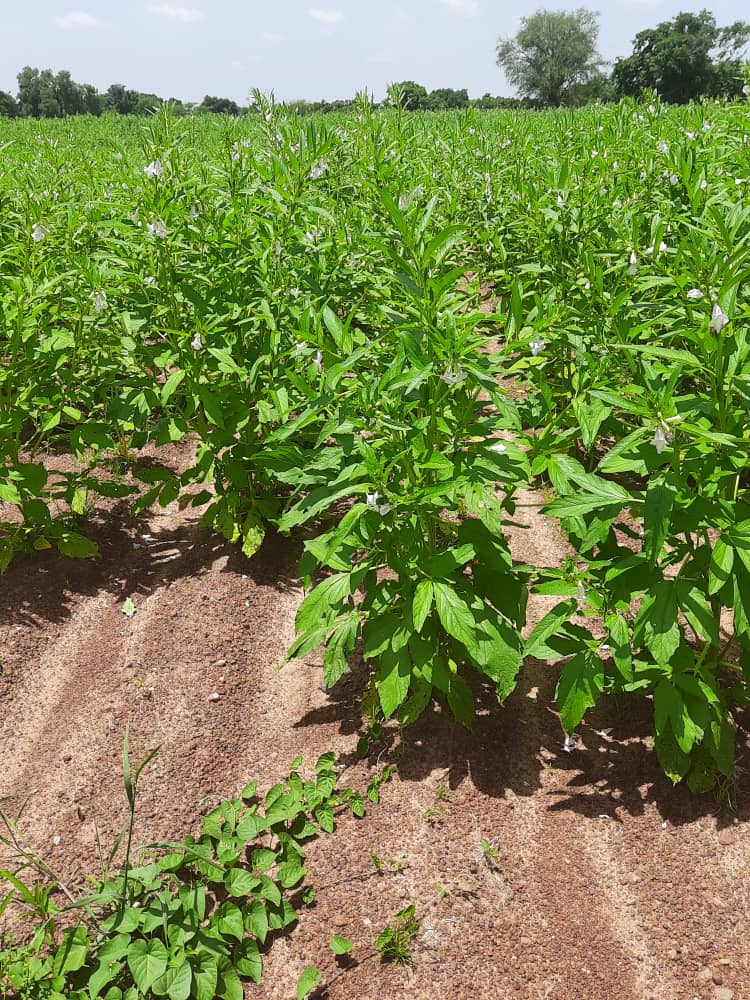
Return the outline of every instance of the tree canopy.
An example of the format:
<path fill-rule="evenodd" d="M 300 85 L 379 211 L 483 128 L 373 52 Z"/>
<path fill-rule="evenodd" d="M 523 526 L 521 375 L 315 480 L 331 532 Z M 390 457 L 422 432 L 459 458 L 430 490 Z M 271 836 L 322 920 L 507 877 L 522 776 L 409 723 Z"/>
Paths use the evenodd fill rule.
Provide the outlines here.
<path fill-rule="evenodd" d="M 500 38 L 497 44 L 497 62 L 511 85 L 517 89 L 521 96 L 545 106 L 574 105 L 580 101 L 580 90 L 601 75 L 602 60 L 597 51 L 599 13 L 581 8 L 572 12 L 541 9 L 530 15 L 520 19 L 521 27 L 514 38 Z"/>
<path fill-rule="evenodd" d="M 637 96 L 647 89 L 655 90 L 666 102 L 682 104 L 699 97 L 739 96 L 743 83 L 740 59 L 750 37 L 750 24 L 739 21 L 720 29 L 713 14 L 704 9 L 698 14 L 680 13 L 672 20 L 659 23 L 655 28 L 639 32 L 633 42 L 634 50 L 631 56 L 616 61 L 612 75 L 619 96 Z"/>

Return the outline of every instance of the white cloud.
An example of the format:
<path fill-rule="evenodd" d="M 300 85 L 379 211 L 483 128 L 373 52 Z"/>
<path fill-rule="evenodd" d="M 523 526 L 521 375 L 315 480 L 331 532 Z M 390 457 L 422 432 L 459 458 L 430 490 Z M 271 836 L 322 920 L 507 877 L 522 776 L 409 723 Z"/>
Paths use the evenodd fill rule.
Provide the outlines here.
<path fill-rule="evenodd" d="M 308 8 L 308 15 L 313 19 L 323 24 L 330 25 L 338 23 L 343 20 L 343 15 L 341 11 L 335 10 L 329 10 L 317 8 Z"/>
<path fill-rule="evenodd" d="M 150 7 L 151 12 L 157 15 L 186 23 L 193 23 L 203 19 L 204 13 L 199 9 L 190 7 L 174 6 L 167 4 Z"/>
<path fill-rule="evenodd" d="M 476 16 L 479 12 L 479 5 L 478 0 L 441 0 L 442 4 L 449 9 L 464 16 Z"/>
<path fill-rule="evenodd" d="M 55 22 L 59 28 L 89 27 L 96 26 L 99 22 L 94 16 L 84 11 L 71 11 L 70 13 L 55 17 Z"/>

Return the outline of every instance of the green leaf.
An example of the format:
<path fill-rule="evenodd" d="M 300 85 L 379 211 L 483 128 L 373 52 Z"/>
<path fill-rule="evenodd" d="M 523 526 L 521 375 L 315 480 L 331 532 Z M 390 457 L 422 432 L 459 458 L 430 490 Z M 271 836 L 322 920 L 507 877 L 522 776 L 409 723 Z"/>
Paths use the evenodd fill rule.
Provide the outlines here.
<path fill-rule="evenodd" d="M 649 484 L 646 494 L 644 513 L 644 551 L 652 564 L 656 562 L 661 552 L 663 544 L 669 532 L 671 514 L 676 494 L 675 487 L 662 480 L 654 480 Z"/>
<path fill-rule="evenodd" d="M 622 677 L 627 681 L 632 681 L 634 676 L 629 632 L 627 622 L 621 614 L 614 614 L 607 617 L 606 626 L 608 630 L 614 663 Z"/>
<path fill-rule="evenodd" d="M 234 965 L 238 973 L 257 984 L 262 980 L 263 962 L 257 942 L 251 939 L 245 939 L 236 949 L 234 955 Z"/>
<path fill-rule="evenodd" d="M 680 643 L 676 589 L 673 582 L 663 581 L 653 587 L 651 598 L 645 600 L 637 617 L 638 625 L 644 623 L 643 632 L 646 645 L 658 664 L 669 664 Z"/>
<path fill-rule="evenodd" d="M 546 512 L 556 517 L 578 517 L 593 511 L 610 513 L 616 512 L 633 503 L 633 498 L 629 492 L 615 483 L 590 475 L 578 481 L 582 488 L 579 492 L 554 500 L 543 508 Z"/>
<path fill-rule="evenodd" d="M 171 1000 L 189 1000 L 191 992 L 193 976 L 191 966 L 183 959 L 178 965 L 168 968 L 165 973 L 153 983 L 153 992 L 159 996 L 166 996 Z"/>
<path fill-rule="evenodd" d="M 696 723 L 682 694 L 672 682 L 665 678 L 654 689 L 654 723 L 655 731 L 660 737 L 666 733 L 669 724 L 680 749 L 684 754 L 689 754 L 695 744 L 703 738 L 704 728 Z"/>
<path fill-rule="evenodd" d="M 303 1000 L 321 984 L 323 980 L 322 973 L 314 966 L 308 966 L 303 972 L 299 978 L 297 984 L 297 1000 Z"/>
<path fill-rule="evenodd" d="M 396 654 L 390 649 L 383 652 L 376 673 L 376 685 L 382 709 L 386 718 L 390 718 L 407 697 L 410 685 L 412 667 L 410 659 L 406 650 L 401 648 Z"/>
<path fill-rule="evenodd" d="M 523 651 L 524 657 L 533 657 L 539 659 L 554 659 L 559 657 L 559 653 L 548 648 L 547 642 L 577 610 L 577 600 L 568 600 L 557 604 L 551 611 L 547 613 L 535 627 L 525 643 Z"/>
<path fill-rule="evenodd" d="M 85 927 L 80 926 L 64 932 L 63 940 L 56 953 L 53 965 L 54 975 L 61 975 L 79 970 L 85 963 L 91 947 Z"/>
<path fill-rule="evenodd" d="M 202 951 L 198 956 L 190 960 L 195 988 L 195 1000 L 216 1000 L 216 988 L 218 980 L 218 968 L 216 956 Z"/>
<path fill-rule="evenodd" d="M 350 593 L 351 577 L 350 573 L 337 573 L 327 577 L 310 592 L 299 607 L 295 621 L 297 632 L 304 632 L 318 627 L 330 607 L 340 604 Z"/>
<path fill-rule="evenodd" d="M 430 612 L 433 600 L 433 585 L 431 581 L 427 579 L 422 579 L 417 586 L 414 595 L 412 609 L 412 615 L 414 626 L 419 634 Z"/>
<path fill-rule="evenodd" d="M 229 902 L 224 902 L 215 913 L 214 920 L 215 924 L 221 934 L 225 936 L 235 937 L 238 940 L 242 940 L 244 936 L 244 924 L 241 910 L 236 904 Z"/>
<path fill-rule="evenodd" d="M 559 678 L 555 695 L 559 710 L 562 724 L 566 732 L 571 733 L 581 721 L 588 709 L 595 706 L 604 687 L 604 666 L 599 656 L 588 650 L 583 650 L 566 663 Z"/>
<path fill-rule="evenodd" d="M 257 878 L 250 872 L 241 868 L 231 868 L 225 877 L 224 885 L 230 897 L 239 898 L 248 896 L 257 884 Z"/>
<path fill-rule="evenodd" d="M 708 580 L 708 593 L 712 595 L 718 593 L 723 587 L 731 575 L 734 562 L 734 549 L 722 537 L 718 537 L 713 549 L 709 567 Z"/>
<path fill-rule="evenodd" d="M 167 952 L 163 943 L 156 938 L 149 941 L 138 939 L 129 946 L 127 957 L 127 963 L 137 987 L 143 993 L 148 993 L 152 985 L 167 970 Z"/>
<path fill-rule="evenodd" d="M 655 735 L 654 746 L 661 766 L 668 778 L 675 784 L 682 780 L 687 774 L 690 768 L 690 756 L 678 746 L 671 729 L 666 729 L 663 733 Z"/>
<path fill-rule="evenodd" d="M 253 900 L 249 905 L 244 908 L 244 912 L 245 928 L 247 932 L 257 938 L 261 943 L 265 942 L 268 933 L 269 925 L 267 907 L 265 902 L 261 900 Z"/>
<path fill-rule="evenodd" d="M 340 935 L 336 935 L 330 939 L 329 945 L 333 953 L 338 956 L 346 955 L 351 953 L 353 949 L 353 945 L 352 941 L 345 937 Z"/>
<path fill-rule="evenodd" d="M 700 585 L 688 580 L 678 580 L 676 582 L 677 603 L 685 618 L 698 637 L 709 640 L 715 644 L 719 644 L 719 624 L 714 615 L 711 606 Z"/>
<path fill-rule="evenodd" d="M 436 609 L 441 622 L 447 633 L 470 649 L 476 643 L 474 615 L 468 605 L 452 586 L 442 582 L 434 581 L 433 588 Z"/>
<path fill-rule="evenodd" d="M 475 707 L 473 695 L 466 681 L 458 673 L 452 673 L 450 680 L 447 697 L 449 706 L 455 718 L 466 728 L 472 730 L 475 715 Z"/>
<path fill-rule="evenodd" d="M 99 549 L 97 544 L 79 533 L 67 531 L 63 533 L 58 541 L 58 547 L 61 554 L 71 558 L 89 558 L 99 554 Z"/>

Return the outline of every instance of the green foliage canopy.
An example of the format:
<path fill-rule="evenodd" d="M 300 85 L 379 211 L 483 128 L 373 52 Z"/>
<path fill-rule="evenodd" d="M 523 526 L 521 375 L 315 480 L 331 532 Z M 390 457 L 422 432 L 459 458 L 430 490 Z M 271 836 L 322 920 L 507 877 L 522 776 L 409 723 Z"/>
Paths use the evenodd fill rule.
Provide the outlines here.
<path fill-rule="evenodd" d="M 614 82 L 618 96 L 637 96 L 647 89 L 655 90 L 662 99 L 671 103 L 683 104 L 700 97 L 739 96 L 743 84 L 740 60 L 750 37 L 750 24 L 739 20 L 724 28 L 717 27 L 715 16 L 704 8 L 699 14 L 679 13 L 673 20 L 660 22 L 655 28 L 642 31 L 635 36 L 633 55 L 616 61 L 613 71 Z"/>
<path fill-rule="evenodd" d="M 572 12 L 540 9 L 530 16 L 521 18 L 521 26 L 515 38 L 499 38 L 497 46 L 497 63 L 503 70 L 510 84 L 518 90 L 521 96 L 537 102 L 544 106 L 574 105 L 579 103 L 579 90 L 599 75 L 602 61 L 596 49 L 599 29 L 599 13 L 581 8 Z"/>

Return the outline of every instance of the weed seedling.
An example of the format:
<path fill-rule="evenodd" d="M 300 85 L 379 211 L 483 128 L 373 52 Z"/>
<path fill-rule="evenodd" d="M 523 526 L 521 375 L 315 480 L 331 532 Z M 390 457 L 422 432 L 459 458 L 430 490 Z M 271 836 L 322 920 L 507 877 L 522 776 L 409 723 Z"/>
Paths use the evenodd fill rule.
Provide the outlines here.
<path fill-rule="evenodd" d="M 421 922 L 416 916 L 415 905 L 411 904 L 397 913 L 392 924 L 387 925 L 379 935 L 376 942 L 376 949 L 384 961 L 406 964 L 411 960 L 413 942 L 420 929 Z"/>

